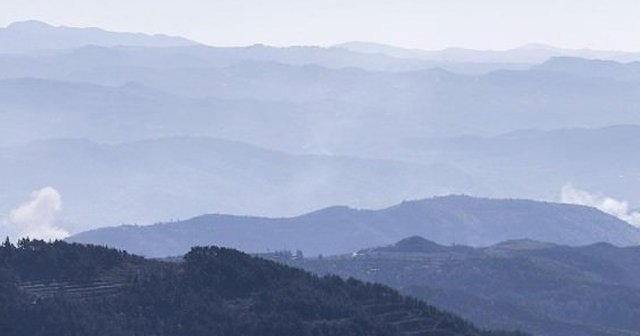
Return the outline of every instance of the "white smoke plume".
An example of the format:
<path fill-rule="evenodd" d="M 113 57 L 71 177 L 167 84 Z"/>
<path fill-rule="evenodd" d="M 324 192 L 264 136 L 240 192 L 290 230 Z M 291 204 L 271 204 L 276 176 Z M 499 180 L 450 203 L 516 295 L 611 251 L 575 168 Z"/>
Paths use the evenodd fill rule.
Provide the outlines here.
<path fill-rule="evenodd" d="M 26 237 L 37 239 L 49 240 L 62 239 L 70 234 L 65 230 L 56 226 L 56 216 L 62 209 L 62 200 L 58 191 L 51 187 L 45 187 L 32 193 L 32 199 L 28 202 L 23 204 L 10 212 L 9 216 L 2 221 L 0 233 L 5 233 L 13 240 Z"/>
<path fill-rule="evenodd" d="M 633 226 L 640 227 L 640 212 L 631 211 L 628 202 L 619 200 L 613 198 L 591 193 L 587 191 L 575 188 L 572 184 L 567 184 L 562 189 L 562 202 L 565 203 L 575 204 L 589 206 L 593 207 L 627 222 Z"/>

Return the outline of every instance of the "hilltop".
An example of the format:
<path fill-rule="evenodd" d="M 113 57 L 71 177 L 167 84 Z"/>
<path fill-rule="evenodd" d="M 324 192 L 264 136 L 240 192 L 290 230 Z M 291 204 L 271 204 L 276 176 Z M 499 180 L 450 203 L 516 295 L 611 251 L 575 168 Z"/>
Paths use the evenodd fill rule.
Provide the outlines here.
<path fill-rule="evenodd" d="M 478 248 L 460 245 L 445 246 L 415 235 L 388 246 L 364 249 L 353 254 L 316 258 L 286 258 L 284 253 L 269 256 L 276 260 L 321 274 L 332 274 L 385 284 L 454 312 L 485 328 L 519 329 L 539 336 L 562 336 L 571 335 L 594 336 L 640 336 L 640 297 L 638 293 L 640 286 L 640 247 L 618 247 L 605 243 L 601 243 L 572 247 L 526 239 L 505 241 L 488 247 Z"/>
<path fill-rule="evenodd" d="M 166 263 L 148 260 L 105 248 L 72 244 L 22 240 L 17 247 L 5 243 L 0 249 L 0 321 L 3 335 L 190 335 L 412 335 L 513 335 L 509 333 L 483 332 L 455 316 L 438 310 L 420 301 L 404 297 L 384 286 L 368 284 L 355 280 L 343 280 L 335 276 L 319 278 L 306 272 L 250 256 L 234 250 L 215 247 L 200 247 L 192 249 L 181 263 Z"/>

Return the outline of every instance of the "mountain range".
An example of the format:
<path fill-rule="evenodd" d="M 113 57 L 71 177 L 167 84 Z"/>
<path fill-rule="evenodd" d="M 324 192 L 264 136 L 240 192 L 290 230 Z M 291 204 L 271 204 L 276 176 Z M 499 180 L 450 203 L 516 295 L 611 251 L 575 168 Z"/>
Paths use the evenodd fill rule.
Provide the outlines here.
<path fill-rule="evenodd" d="M 381 208 L 406 200 L 449 194 L 463 194 L 499 198 L 527 198 L 559 202 L 563 187 L 571 184 L 605 198 L 628 201 L 628 208 L 637 208 L 640 191 L 630 187 L 640 181 L 634 147 L 640 123 L 640 80 L 637 63 L 603 53 L 572 52 L 536 45 L 498 53 L 492 60 L 491 52 L 474 52 L 471 61 L 440 56 L 392 54 L 393 47 L 352 44 L 324 47 L 295 46 L 282 48 L 260 45 L 241 47 L 212 47 L 184 39 L 53 26 L 37 22 L 23 22 L 1 30 L 2 38 L 29 43 L 29 48 L 7 47 L 0 51 L 0 176 L 10 187 L 0 189 L 0 224 L 35 191 L 50 185 L 61 193 L 64 206 L 57 220 L 72 233 L 103 226 L 131 223 L 148 224 L 173 218 L 185 218 L 204 213 L 224 213 L 271 217 L 289 217 L 337 204 L 360 208 Z M 541 58 L 532 63 L 511 62 L 507 55 L 526 54 Z M 41 38 L 42 44 L 19 37 L 30 32 Z M 61 47 L 53 51 L 45 44 L 52 41 Z M 234 156 L 235 151 L 257 157 Z M 286 180 L 285 188 L 276 186 Z"/>
<path fill-rule="evenodd" d="M 81 28 L 60 26 L 56 27 L 43 22 L 33 20 L 14 23 L 0 30 L 0 53 L 56 52 L 60 50 L 77 48 L 89 45 L 112 46 L 139 46 L 160 47 L 197 45 L 197 43 L 183 38 L 164 35 L 152 35 L 137 33 L 110 32 L 97 28 Z"/>
<path fill-rule="evenodd" d="M 460 62 L 478 62 L 515 64 L 520 63 L 524 64 L 541 63 L 555 57 L 572 57 L 590 59 L 602 59 L 626 62 L 640 59 L 640 54 L 633 52 L 609 51 L 585 49 L 564 49 L 542 44 L 528 44 L 517 48 L 506 50 L 477 50 L 461 48 L 451 48 L 435 51 L 402 48 L 378 43 L 357 41 L 353 41 L 336 45 L 335 47 L 362 53 L 381 54 L 402 58 L 413 59 L 446 60 Z"/>
<path fill-rule="evenodd" d="M 324 155 L 295 155 L 222 139 L 186 137 L 170 137 L 110 145 L 75 139 L 43 140 L 26 145 L 0 149 L 0 179 L 4 180 L 0 195 L 0 214 L 7 214 L 24 202 L 32 191 L 47 186 L 54 188 L 62 197 L 63 209 L 56 219 L 61 226 L 74 233 L 91 228 L 116 224 L 146 224 L 170 219 L 189 218 L 196 214 L 215 212 L 260 216 L 291 216 L 321 208 L 334 202 L 356 206 L 384 207 L 395 203 L 397 199 L 409 199 L 431 194 L 445 194 L 473 189 L 473 181 L 463 173 L 452 167 L 437 165 L 410 164 L 394 161 Z"/>
<path fill-rule="evenodd" d="M 522 330 L 540 336 L 640 336 L 640 263 L 640 189 L 640 161 L 635 154 L 640 132 L 640 53 L 565 49 L 533 44 L 510 50 L 416 50 L 369 42 L 349 42 L 332 46 L 209 46 L 182 37 L 67 27 L 26 20 L 0 30 L 0 234 L 15 237 L 52 231 L 59 237 L 71 234 L 64 243 L 24 239 L 0 245 L 0 325 L 3 335 L 212 335 L 522 335 L 518 333 L 482 331 L 464 320 L 419 300 L 453 312 L 485 329 Z M 316 275 L 261 259 L 270 259 L 320 274 Z"/>
<path fill-rule="evenodd" d="M 110 47 L 115 46 L 168 47 L 178 47 L 202 45 L 202 44 L 182 37 L 159 34 L 132 33 L 126 32 L 114 32 L 94 27 L 81 28 L 65 26 L 56 26 L 36 20 L 29 20 L 13 23 L 4 28 L 0 28 L 0 53 L 25 53 L 54 52 L 65 49 L 71 49 L 90 45 Z M 347 50 L 354 53 L 383 55 L 391 58 L 450 62 L 455 63 L 500 64 L 504 66 L 523 64 L 530 64 L 544 62 L 550 58 L 566 56 L 593 59 L 605 59 L 625 62 L 640 59 L 640 54 L 631 52 L 594 50 L 586 49 L 564 49 L 542 44 L 530 44 L 508 50 L 476 50 L 461 48 L 450 48 L 432 51 L 416 49 L 408 49 L 379 43 L 359 41 L 351 41 L 328 47 L 327 49 Z"/>
<path fill-rule="evenodd" d="M 559 129 L 548 131 L 530 129 L 511 132 L 495 136 L 467 136 L 444 138 L 421 138 L 409 140 L 402 146 L 383 149 L 388 159 L 399 158 L 412 162 L 436 162 L 454 166 L 480 181 L 489 189 L 485 193 L 505 194 L 510 196 L 525 195 L 530 198 L 554 200 L 558 197 L 559 185 L 574 184 L 603 197 L 614 196 L 621 199 L 634 200 L 640 197 L 629 185 L 640 183 L 640 172 L 635 168 L 639 163 L 633 154 L 635 141 L 640 135 L 640 127 L 633 125 L 618 125 L 608 127 L 591 129 L 577 128 Z M 533 179 L 537 183 L 522 183 Z"/>
<path fill-rule="evenodd" d="M 0 108 L 4 120 L 1 131 L 9 136 L 2 140 L 3 145 L 21 143 L 45 137 L 87 137 L 95 141 L 118 142 L 171 135 L 226 137 L 274 149 L 301 152 L 322 151 L 354 156 L 383 142 L 394 144 L 416 137 L 450 137 L 466 135 L 492 136 L 523 129 L 599 128 L 623 124 L 640 124 L 639 107 L 640 76 L 632 76 L 634 63 L 616 65 L 622 70 L 601 71 L 598 75 L 578 74 L 571 66 L 545 65 L 526 70 L 502 70 L 480 75 L 461 75 L 438 69 L 397 72 L 384 72 L 350 68 L 335 69 L 316 64 L 295 65 L 266 61 L 243 62 L 241 56 L 231 58 L 239 62 L 221 66 L 199 64 L 198 59 L 211 59 L 217 56 L 189 56 L 187 51 L 157 52 L 158 48 L 136 52 L 90 47 L 70 54 L 44 60 L 29 57 L 3 56 L 9 60 L 0 63 L 0 95 L 3 99 Z M 272 129 L 279 134 L 289 135 L 295 140 L 259 136 Z M 68 128 L 61 130 L 49 120 L 57 120 Z M 580 59 L 562 62 L 580 64 L 586 61 Z M 230 130 L 220 129 L 220 117 Z M 235 118 L 237 108 L 244 111 Z M 283 124 L 295 125 L 284 130 Z"/>
<path fill-rule="evenodd" d="M 502 200 L 482 199 L 463 196 L 450 196 L 417 201 L 410 201 L 380 210 L 359 210 L 346 207 L 332 207 L 296 217 L 284 218 L 268 218 L 219 215 L 206 215 L 183 221 L 159 223 L 149 226 L 134 226 L 128 225 L 92 230 L 71 236 L 67 241 L 110 246 L 144 256 L 159 257 L 182 255 L 193 246 L 217 245 L 235 248 L 254 253 L 263 253 L 269 251 L 298 249 L 309 255 L 350 253 L 369 246 L 385 245 L 407 236 L 424 235 L 442 244 L 467 244 L 477 246 L 484 246 L 511 239 L 521 239 L 526 238 L 568 245 L 580 245 L 601 242 L 607 242 L 619 245 L 640 245 L 640 230 L 621 220 L 590 207 L 523 200 Z"/>

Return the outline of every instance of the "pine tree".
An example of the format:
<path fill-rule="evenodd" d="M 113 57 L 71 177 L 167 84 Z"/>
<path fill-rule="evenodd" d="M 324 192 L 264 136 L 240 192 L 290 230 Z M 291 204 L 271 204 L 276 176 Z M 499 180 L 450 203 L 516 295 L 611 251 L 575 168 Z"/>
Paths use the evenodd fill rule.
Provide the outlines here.
<path fill-rule="evenodd" d="M 14 248 L 14 247 L 10 241 L 9 237 L 7 236 L 2 246 L 4 248 L 5 248 L 9 249 Z"/>

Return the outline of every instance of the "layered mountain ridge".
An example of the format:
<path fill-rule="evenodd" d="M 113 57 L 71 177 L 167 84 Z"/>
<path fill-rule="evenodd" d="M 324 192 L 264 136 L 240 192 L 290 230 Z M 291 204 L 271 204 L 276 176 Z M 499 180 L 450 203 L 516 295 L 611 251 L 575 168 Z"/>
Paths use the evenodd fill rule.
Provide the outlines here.
<path fill-rule="evenodd" d="M 156 224 L 149 226 L 124 226 L 98 229 L 77 234 L 67 239 L 71 241 L 111 246 L 138 254 L 157 257 L 184 254 L 191 246 L 212 244 L 237 248 L 247 252 L 258 253 L 283 249 L 299 249 L 310 255 L 348 253 L 370 246 L 383 245 L 408 236 L 418 235 L 427 236 L 441 244 L 467 244 L 477 246 L 484 246 L 512 239 L 532 239 L 568 245 L 584 245 L 603 241 L 623 246 L 640 244 L 640 230 L 621 220 L 589 207 L 522 200 L 500 200 L 475 198 L 464 196 L 450 196 L 417 201 L 411 201 L 380 210 L 358 210 L 345 207 L 333 207 L 292 218 L 268 218 L 219 215 L 206 215 L 183 221 Z"/>

